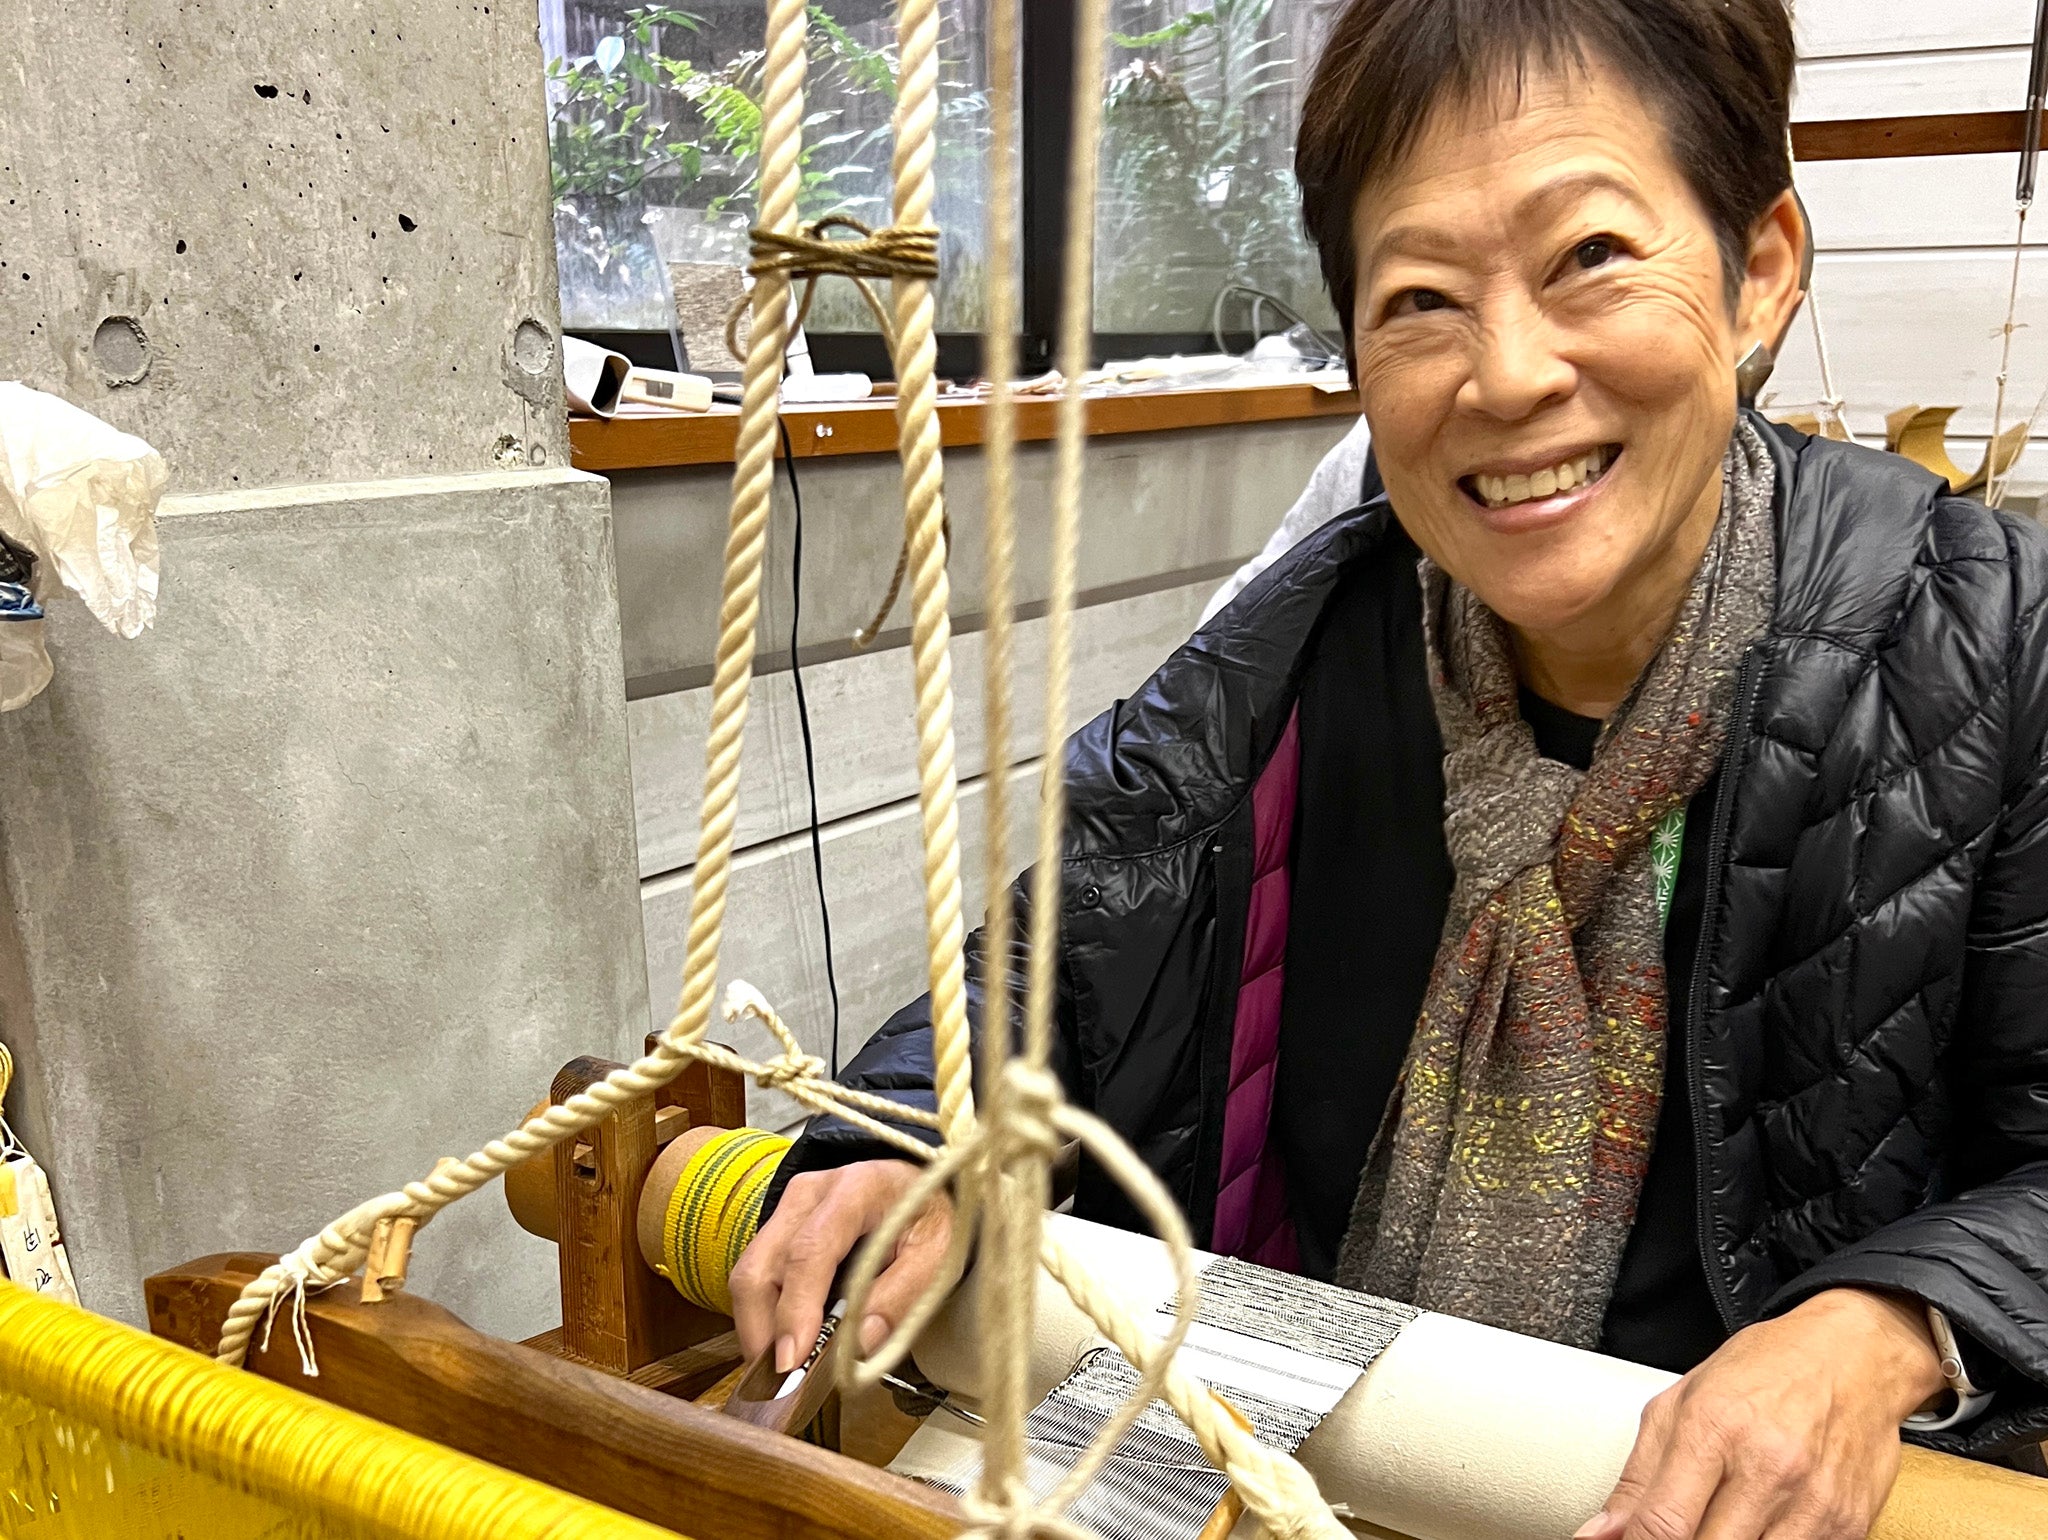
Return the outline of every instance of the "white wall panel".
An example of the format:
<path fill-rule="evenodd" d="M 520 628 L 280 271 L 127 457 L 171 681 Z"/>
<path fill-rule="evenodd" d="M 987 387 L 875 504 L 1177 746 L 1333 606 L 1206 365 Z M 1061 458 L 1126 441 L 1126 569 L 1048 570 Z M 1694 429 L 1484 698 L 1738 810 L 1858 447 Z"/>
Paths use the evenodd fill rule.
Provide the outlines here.
<path fill-rule="evenodd" d="M 2012 199 L 2017 157 L 1998 155 L 1801 164 L 1797 171 L 1822 255 L 1817 266 L 1816 302 L 1826 327 L 1836 381 L 1858 433 L 1876 440 L 1886 412 L 1909 403 L 1960 406 L 1950 452 L 1959 464 L 1975 465 L 1990 425 L 2016 226 Z M 1799 0 L 1796 17 L 1802 57 L 1794 117 L 1804 120 L 2009 109 L 2022 107 L 2035 0 Z M 2048 244 L 2048 218 L 2029 234 L 2005 422 L 2024 419 L 2048 383 L 2048 268 L 2035 248 Z M 1772 388 L 1778 408 L 1814 403 L 1822 392 L 1811 329 L 1804 317 L 1796 324 Z M 2048 482 L 2048 433 L 2022 460 L 2013 485 L 2023 492 Z"/>
<path fill-rule="evenodd" d="M 805 667 L 804 674 L 818 773 L 821 818 L 831 821 L 914 795 L 917 785 L 911 659 L 901 647 Z M 708 687 L 628 703 L 641 877 L 676 871 L 694 861 L 710 691 Z M 1137 686 L 1188 636 L 1218 579 L 1086 607 L 1075 614 L 1071 725 L 1079 725 Z M 800 729 L 791 675 L 781 671 L 757 679 L 743 756 L 737 840 L 741 849 L 806 828 L 809 814 Z M 977 632 L 956 637 L 952 656 L 956 694 L 956 753 L 963 778 L 984 772 L 983 705 L 984 636 Z M 1015 758 L 1042 753 L 1045 622 L 1039 619 L 1017 627 L 1017 674 L 1013 694 Z"/>
<path fill-rule="evenodd" d="M 843 1063 L 893 1012 L 925 991 L 923 892 L 917 805 L 911 800 L 842 821 L 824 832 L 823 849 L 842 1016 Z M 762 991 L 808 1051 L 829 1055 L 831 1014 L 808 833 L 758 847 L 735 860 L 729 894 L 720 986 L 741 977 Z M 690 893 L 687 873 L 642 884 L 652 1028 L 666 1026 L 678 995 Z M 963 785 L 960 806 L 965 910 L 973 926 L 983 913 L 984 781 Z M 1013 771 L 1011 867 L 1026 865 L 1037 816 L 1038 764 Z M 800 1115 L 784 1097 L 749 1086 L 749 1116 L 758 1126 L 783 1127 Z M 757 1028 L 733 1029 L 716 1020 L 710 1036 L 756 1057 L 777 1052 L 770 1036 Z"/>
<path fill-rule="evenodd" d="M 1918 252 L 1822 255 L 1816 269 L 1816 294 L 1827 333 L 1837 386 L 1859 431 L 1878 426 L 1888 411 L 1907 404 L 1960 406 L 1956 432 L 1989 432 L 1999 358 L 1998 330 L 2003 319 L 2011 265 L 2007 252 Z M 2020 297 L 2022 319 L 2037 321 L 2015 337 L 2007 423 L 2030 411 L 2048 380 L 2048 253 L 2030 250 L 2023 263 Z M 1815 401 L 1821 394 L 1817 359 L 1807 322 L 1796 322 L 1770 391 L 1781 404 Z"/>
<path fill-rule="evenodd" d="M 2017 228 L 2013 203 L 2017 160 L 2012 155 L 1975 155 L 1905 159 L 1814 162 L 1799 165 L 1797 175 L 1821 251 L 1939 249 L 1973 247 L 2010 249 Z M 2048 210 L 2029 222 L 2028 244 L 2048 244 Z"/>
<path fill-rule="evenodd" d="M 2029 54 L 2027 46 L 1952 52 L 1814 59 L 1800 65 L 1792 115 L 1799 121 L 2015 109 L 2024 107 Z"/>
<path fill-rule="evenodd" d="M 1802 56 L 1813 57 L 1908 52 L 1935 52 L 2003 45 L 2026 45 L 2031 35 L 2035 0 L 1951 0 L 1933 5 L 1924 0 L 1798 0 L 1796 11 L 1797 35 Z"/>

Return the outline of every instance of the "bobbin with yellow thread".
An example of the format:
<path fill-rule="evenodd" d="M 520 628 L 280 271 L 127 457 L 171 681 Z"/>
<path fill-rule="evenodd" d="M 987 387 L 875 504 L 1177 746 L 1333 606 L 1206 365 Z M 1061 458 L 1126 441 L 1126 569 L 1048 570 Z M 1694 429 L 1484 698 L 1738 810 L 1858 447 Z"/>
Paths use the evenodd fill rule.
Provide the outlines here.
<path fill-rule="evenodd" d="M 657 1269 L 689 1301 L 719 1314 L 731 1315 L 730 1274 L 757 1227 L 766 1191 L 792 1141 L 778 1135 L 744 1128 L 719 1132 L 698 1148 L 683 1166 L 667 1202 L 662 1226 L 662 1259 Z"/>

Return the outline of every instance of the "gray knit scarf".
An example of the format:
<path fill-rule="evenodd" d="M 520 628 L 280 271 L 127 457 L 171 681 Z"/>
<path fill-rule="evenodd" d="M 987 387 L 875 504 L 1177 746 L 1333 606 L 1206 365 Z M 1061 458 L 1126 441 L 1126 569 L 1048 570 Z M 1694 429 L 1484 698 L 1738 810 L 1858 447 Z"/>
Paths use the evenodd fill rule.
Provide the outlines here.
<path fill-rule="evenodd" d="M 1739 421 L 1725 458 L 1722 513 L 1669 636 L 1603 732 L 1586 773 L 1540 756 L 1521 712 L 1506 627 L 1470 591 L 1422 561 L 1431 686 L 1445 750 L 1445 830 L 1456 882 L 1428 989 L 1397 1089 L 1368 1161 L 1337 1268 L 1338 1282 L 1423 1307 L 1586 1348 L 1595 1345 L 1636 1210 L 1662 1095 L 1668 1008 L 1661 936 L 1685 804 L 1711 775 L 1724 744 L 1739 656 L 1769 621 L 1775 590 L 1772 462 L 1755 428 Z"/>

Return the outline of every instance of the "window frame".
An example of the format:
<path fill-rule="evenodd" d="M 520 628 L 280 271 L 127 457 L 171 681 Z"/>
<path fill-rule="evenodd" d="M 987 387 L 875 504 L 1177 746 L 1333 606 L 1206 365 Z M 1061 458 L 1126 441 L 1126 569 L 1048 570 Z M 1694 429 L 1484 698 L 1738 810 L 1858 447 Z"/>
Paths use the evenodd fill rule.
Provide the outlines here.
<path fill-rule="evenodd" d="M 1018 368 L 1025 377 L 1052 369 L 1058 345 L 1059 314 L 1065 276 L 1066 190 L 1071 159 L 1074 82 L 1073 40 L 1078 17 L 1078 0 L 1030 0 L 1020 7 L 1020 334 L 1017 339 Z M 860 372 L 878 380 L 894 379 L 894 369 L 881 336 L 867 332 L 810 332 L 807 338 L 813 365 L 822 372 Z M 1091 330 L 1091 363 L 1156 355 L 1214 352 L 1217 338 L 1207 332 L 1103 332 Z M 657 330 L 584 330 L 577 333 L 646 367 L 675 368 L 677 361 L 669 332 Z M 938 376 L 962 382 L 980 377 L 983 343 L 980 332 L 940 332 L 936 335 Z M 1247 330 L 1224 330 L 1221 339 L 1230 351 L 1245 352 L 1257 339 Z"/>

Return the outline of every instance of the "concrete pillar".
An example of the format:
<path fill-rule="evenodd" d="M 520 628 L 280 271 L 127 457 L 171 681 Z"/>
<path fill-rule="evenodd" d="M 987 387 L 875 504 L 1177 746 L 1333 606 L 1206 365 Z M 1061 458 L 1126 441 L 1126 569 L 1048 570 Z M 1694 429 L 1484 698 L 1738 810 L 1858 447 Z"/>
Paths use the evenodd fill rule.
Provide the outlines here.
<path fill-rule="evenodd" d="M 52 617 L 56 681 L 29 709 L 0 718 L 0 1028 L 23 1072 L 10 1111 L 50 1169 L 86 1303 L 134 1319 L 147 1271 L 215 1249 L 288 1247 L 337 1212 L 509 1127 L 576 1052 L 630 1053 L 647 1021 L 611 522 L 606 484 L 567 469 L 540 55 L 531 3 L 421 6 L 406 0 L 24 0 L 9 10 L 9 67 L 0 73 L 0 375 L 59 393 L 156 445 L 170 466 L 159 627 L 137 643 L 115 642 L 72 605 Z M 550 1250 L 515 1233 L 498 1198 L 484 1193 L 427 1230 L 418 1248 L 418 1286 L 487 1330 L 522 1336 L 550 1324 L 554 1293 Z"/>

